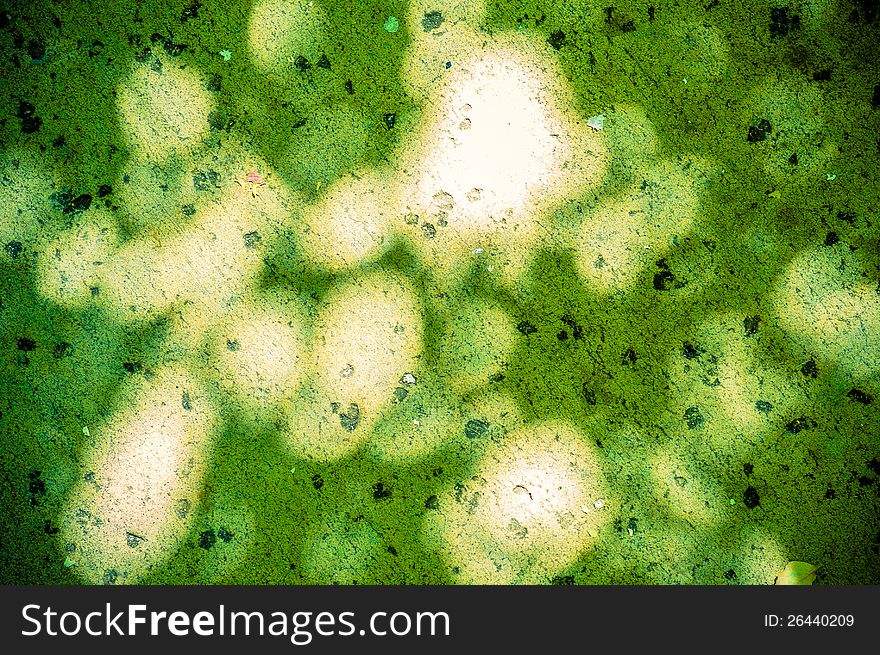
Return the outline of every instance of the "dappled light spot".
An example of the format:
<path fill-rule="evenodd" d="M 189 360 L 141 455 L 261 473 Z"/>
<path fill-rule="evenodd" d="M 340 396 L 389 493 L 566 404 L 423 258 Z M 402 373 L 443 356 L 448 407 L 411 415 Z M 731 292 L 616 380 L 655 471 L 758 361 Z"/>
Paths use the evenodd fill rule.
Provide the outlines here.
<path fill-rule="evenodd" d="M 208 337 L 210 353 L 208 365 L 212 379 L 234 399 L 252 412 L 256 409 L 255 418 L 270 419 L 262 412 L 271 408 L 286 411 L 289 404 L 295 402 L 295 393 L 307 366 L 307 350 L 299 308 L 294 303 L 262 298 L 243 301 L 211 328 Z"/>
<path fill-rule="evenodd" d="M 214 105 L 211 95 L 204 87 L 204 82 L 193 67 L 186 67 L 160 53 L 155 56 L 162 67 L 137 64 L 121 85 L 117 93 L 117 105 L 121 124 L 130 145 L 139 158 L 155 161 L 161 161 L 176 153 L 182 153 L 198 145 L 209 133 L 208 116 Z"/>
<path fill-rule="evenodd" d="M 90 584 L 103 581 L 107 571 L 116 571 L 119 582 L 135 583 L 154 566 L 173 554 L 192 522 L 208 457 L 211 432 L 215 427 L 215 410 L 200 392 L 191 375 L 171 367 L 158 371 L 152 380 L 139 382 L 124 390 L 120 400 L 131 404 L 119 411 L 107 425 L 93 429 L 90 443 L 83 458 L 82 476 L 69 497 L 62 529 L 66 540 L 73 545 L 69 557 L 76 562 L 75 572 Z"/>
<path fill-rule="evenodd" d="M 470 298 L 456 304 L 448 320 L 438 345 L 437 355 L 438 363 L 449 384 L 460 394 L 466 394 L 472 390 L 486 387 L 491 377 L 503 373 L 517 341 L 517 332 L 514 322 L 500 304 L 477 298 Z"/>
<path fill-rule="evenodd" d="M 295 70 L 296 57 L 304 57 L 306 61 L 315 62 L 321 53 L 320 46 L 324 36 L 325 17 L 320 3 L 295 0 L 260 0 L 252 7 L 247 28 L 247 45 L 254 65 L 265 74 L 273 74 L 273 81 L 284 84 L 290 82 L 282 75 Z"/>
<path fill-rule="evenodd" d="M 100 292 L 98 268 L 111 257 L 117 246 L 118 234 L 109 212 L 102 211 L 98 214 L 90 216 L 89 220 L 60 233 L 58 237 L 40 252 L 37 262 L 37 272 L 41 293 L 58 304 L 68 307 L 80 307 L 94 301 L 96 289 Z"/>
<path fill-rule="evenodd" d="M 791 337 L 819 358 L 828 360 L 851 374 L 856 379 L 864 379 L 880 371 L 880 298 L 877 292 L 877 281 L 863 275 L 858 259 L 847 249 L 812 248 L 804 251 L 794 258 L 776 284 L 773 295 L 775 311 L 780 323 Z"/>
<path fill-rule="evenodd" d="M 388 274 L 370 274 L 350 281 L 332 290 L 321 303 L 313 331 L 314 366 L 311 377 L 302 393 L 302 402 L 297 405 L 288 437 L 299 456 L 326 459 L 338 458 L 356 448 L 367 439 L 382 412 L 392 404 L 401 379 L 407 373 L 417 372 L 422 348 L 422 315 L 417 296 L 408 283 Z"/>
<path fill-rule="evenodd" d="M 327 193 L 317 204 L 306 207 L 296 225 L 301 232 L 300 244 L 307 256 L 315 263 L 332 270 L 353 267 L 365 259 L 377 257 L 385 246 L 391 231 L 392 220 L 396 215 L 396 199 L 383 176 L 378 172 L 359 173 L 355 179 L 343 178 L 329 189 Z"/>
<path fill-rule="evenodd" d="M 425 530 L 444 541 L 450 565 L 460 567 L 462 583 L 545 583 L 597 543 L 600 529 L 610 519 L 606 503 L 613 501 L 605 482 L 598 458 L 585 436 L 565 424 L 548 423 L 520 429 L 486 451 L 473 477 L 458 483 L 441 497 L 439 518 L 430 518 Z"/>
<path fill-rule="evenodd" d="M 152 318 L 172 305 L 190 301 L 211 312 L 222 313 L 229 300 L 240 294 L 260 270 L 263 262 L 262 253 L 254 236 L 271 218 L 277 220 L 277 213 L 283 210 L 282 197 L 270 188 L 262 186 L 256 199 L 246 188 L 235 185 L 224 202 L 210 207 L 184 228 L 172 227 L 175 231 L 161 234 L 153 230 L 128 242 L 118 250 L 101 270 L 101 281 L 106 293 L 101 296 L 122 320 L 142 320 Z"/>
<path fill-rule="evenodd" d="M 644 173 L 643 178 L 614 199 L 603 203 L 582 225 L 577 250 L 579 271 L 595 290 L 603 294 L 626 290 L 645 269 L 664 257 L 677 241 L 687 235 L 698 215 L 699 195 L 706 182 L 710 164 L 689 158 L 684 162 L 662 161 Z"/>
<path fill-rule="evenodd" d="M 525 267 L 534 244 L 544 232 L 540 216 L 562 200 L 567 192 L 597 184 L 605 167 L 605 146 L 600 137 L 574 114 L 563 110 L 570 95 L 553 58 L 519 35 L 499 35 L 500 45 L 480 48 L 483 37 L 475 32 L 468 37 L 470 45 L 482 49 L 445 73 L 442 84 L 431 94 L 421 128 L 401 153 L 399 168 L 415 173 L 408 176 L 403 193 L 403 212 L 416 218 L 407 234 L 429 264 L 438 267 L 440 273 L 451 274 L 479 248 L 490 258 L 485 267 L 508 280 L 516 279 Z"/>

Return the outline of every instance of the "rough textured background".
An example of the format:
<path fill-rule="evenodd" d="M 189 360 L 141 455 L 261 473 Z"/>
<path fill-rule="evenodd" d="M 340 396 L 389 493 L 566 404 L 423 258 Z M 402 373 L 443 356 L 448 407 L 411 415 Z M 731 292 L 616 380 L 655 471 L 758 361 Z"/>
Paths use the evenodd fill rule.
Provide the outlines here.
<path fill-rule="evenodd" d="M 257 2 L 37 2 L 0 5 L 0 583 L 634 583 L 769 584 L 790 559 L 819 564 L 818 584 L 880 583 L 880 185 L 880 77 L 876 65 L 880 35 L 876 1 L 653 3 L 265 0 Z M 602 131 L 586 124 L 601 114 Z"/>

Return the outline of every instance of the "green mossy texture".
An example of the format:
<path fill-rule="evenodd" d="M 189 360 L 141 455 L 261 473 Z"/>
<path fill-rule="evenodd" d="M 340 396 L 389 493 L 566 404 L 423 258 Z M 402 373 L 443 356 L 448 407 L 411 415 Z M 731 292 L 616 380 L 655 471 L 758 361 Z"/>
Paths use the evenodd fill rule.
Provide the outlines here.
<path fill-rule="evenodd" d="M 206 367 L 193 369 L 203 396 L 220 408 L 201 491 L 187 499 L 191 520 L 177 547 L 137 581 L 156 584 L 458 583 L 463 552 L 433 537 L 427 525 L 483 483 L 478 479 L 486 443 L 502 444 L 509 433 L 537 423 L 559 421 L 578 429 L 595 453 L 615 501 L 595 541 L 575 561 L 553 568 L 541 582 L 589 584 L 769 584 L 789 559 L 820 565 L 817 584 L 878 584 L 880 570 L 880 338 L 853 352 L 793 337 L 793 325 L 809 330 L 815 315 L 785 316 L 772 290 L 804 253 L 825 252 L 843 279 L 880 290 L 880 77 L 876 63 L 880 34 L 875 2 L 658 2 L 488 1 L 479 26 L 486 45 L 509 32 L 528 36 L 558 62 L 578 115 L 616 117 L 637 107 L 655 134 L 649 154 L 623 133 L 608 141 L 609 166 L 599 184 L 552 210 L 559 235 L 575 229 L 610 198 L 625 197 L 656 171 L 649 162 L 661 157 L 701 188 L 694 221 L 616 293 L 601 294 L 582 277 L 573 249 L 548 240 L 537 245 L 515 286 L 474 267 L 441 291 L 432 271 L 403 239 L 355 271 L 328 270 L 310 262 L 284 224 L 262 239 L 260 274 L 249 292 L 258 306 L 267 293 L 289 293 L 310 317 L 335 287 L 376 271 L 404 281 L 416 291 L 424 327 L 418 385 L 398 403 L 389 403 L 365 444 L 331 461 L 292 455 L 272 418 L 229 400 Z M 0 312 L 0 582 L 7 584 L 83 584 L 63 525 L 69 496 L 89 472 L 83 463 L 92 439 L 81 427 L 101 425 L 134 402 L 124 385 L 172 362 L 189 362 L 199 348 L 180 339 L 174 312 L 127 322 L 98 302 L 70 308 L 45 296 L 36 261 L 92 212 L 106 211 L 124 241 L 155 230 L 163 241 L 187 221 L 178 204 L 204 209 L 211 193 L 179 188 L 180 170 L 222 170 L 216 186 L 230 189 L 250 168 L 239 147 L 266 162 L 284 188 L 312 202 L 355 172 L 384 166 L 427 110 L 406 91 L 404 61 L 412 36 L 404 22 L 393 36 L 381 28 L 388 15 L 407 16 L 407 2 L 319 0 L 322 30 L 301 56 L 268 72 L 250 61 L 245 25 L 259 2 L 48 2 L 7 4 L 0 29 Z M 209 135 L 189 153 L 177 153 L 132 181 L 129 166 L 137 147 L 120 126 L 116 92 L 131 71 L 158 63 L 164 67 L 197 72 L 214 103 Z M 503 362 L 465 351 L 480 340 L 481 321 L 467 321 L 453 342 L 486 367 L 483 386 L 463 391 L 446 378 L 447 340 L 458 307 L 471 301 L 499 310 L 519 329 Z M 439 416 L 435 446 L 406 458 L 382 458 L 372 449 L 414 405 Z M 745 432 L 729 416 L 725 361 L 749 369 L 742 400 L 749 410 L 764 402 L 758 427 Z M 142 192 L 158 213 L 155 218 L 126 212 L 114 199 L 128 184 L 147 184 Z M 676 485 L 713 518 L 710 522 L 673 510 Z M 512 398 L 518 417 L 491 416 L 482 397 Z M 709 47 L 724 53 L 721 73 L 713 73 Z M 788 96 L 761 92 L 775 83 L 795 90 Z M 89 209 L 69 209 L 82 193 L 92 196 Z M 134 582 L 118 570 L 104 582 Z M 880 335 L 868 318 L 856 328 Z M 312 144 L 292 158 L 290 145 Z"/>

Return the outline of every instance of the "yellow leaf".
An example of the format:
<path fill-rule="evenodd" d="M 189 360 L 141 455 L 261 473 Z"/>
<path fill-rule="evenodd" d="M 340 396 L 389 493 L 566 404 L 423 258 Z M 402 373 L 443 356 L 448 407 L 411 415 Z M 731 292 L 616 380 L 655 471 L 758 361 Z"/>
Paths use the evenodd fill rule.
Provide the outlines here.
<path fill-rule="evenodd" d="M 819 567 L 805 562 L 790 561 L 783 570 L 778 573 L 775 582 L 776 585 L 811 585 L 814 581 L 816 577 L 816 573 Z"/>

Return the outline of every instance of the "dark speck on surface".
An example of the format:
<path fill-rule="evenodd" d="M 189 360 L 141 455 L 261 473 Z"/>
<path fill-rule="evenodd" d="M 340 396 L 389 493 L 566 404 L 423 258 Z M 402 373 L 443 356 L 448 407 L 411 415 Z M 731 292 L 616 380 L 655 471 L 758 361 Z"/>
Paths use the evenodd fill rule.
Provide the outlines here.
<path fill-rule="evenodd" d="M 19 256 L 23 249 L 23 244 L 19 241 L 8 241 L 4 246 L 4 250 L 10 257 L 15 258 Z"/>
<path fill-rule="evenodd" d="M 426 32 L 439 28 L 445 19 L 443 15 L 439 10 L 434 10 L 424 14 L 422 21 L 423 30 Z"/>
<path fill-rule="evenodd" d="M 566 37 L 565 33 L 561 30 L 557 30 L 550 34 L 548 38 L 548 42 L 554 49 L 559 50 L 564 46 L 566 41 Z"/>
<path fill-rule="evenodd" d="M 748 316 L 743 320 L 743 324 L 744 330 L 746 336 L 751 336 L 757 333 L 761 319 L 759 316 L 756 315 L 752 316 Z"/>
<path fill-rule="evenodd" d="M 799 417 L 789 422 L 785 427 L 788 432 L 795 434 L 807 429 L 814 428 L 817 426 L 816 422 L 807 417 Z"/>
<path fill-rule="evenodd" d="M 217 537 L 225 543 L 229 543 L 234 537 L 233 533 L 232 533 L 224 527 L 220 527 L 217 532 Z"/>
<path fill-rule="evenodd" d="M 312 477 L 312 482 L 313 486 L 317 491 L 323 487 L 324 483 L 323 477 L 319 474 L 315 473 Z"/>
<path fill-rule="evenodd" d="M 211 548 L 215 545 L 217 539 L 217 535 L 215 534 L 214 530 L 210 529 L 201 532 L 199 540 L 199 546 L 204 549 L 207 550 Z"/>
<path fill-rule="evenodd" d="M 86 210 L 90 207 L 92 200 L 92 196 L 89 194 L 81 194 L 73 200 L 72 206 L 75 211 L 82 211 Z"/>
<path fill-rule="evenodd" d="M 684 415 L 688 428 L 692 430 L 698 428 L 703 425 L 704 419 L 698 407 L 694 406 L 685 410 Z"/>
<path fill-rule="evenodd" d="M 24 352 L 29 352 L 35 350 L 36 346 L 36 342 L 32 339 L 28 337 L 21 337 L 17 339 L 17 349 Z"/>
<path fill-rule="evenodd" d="M 757 143 L 766 140 L 767 136 L 772 132 L 772 127 L 768 120 L 764 119 L 761 119 L 757 126 L 750 126 L 747 135 L 747 141 L 750 143 Z"/>
<path fill-rule="evenodd" d="M 745 491 L 743 495 L 743 502 L 747 508 L 752 509 L 759 505 L 760 503 L 759 495 L 753 486 L 748 486 Z"/>
<path fill-rule="evenodd" d="M 235 339 L 227 339 L 226 344 L 227 349 L 232 352 L 237 352 L 240 348 L 240 343 Z"/>
<path fill-rule="evenodd" d="M 762 413 L 769 413 L 773 409 L 773 405 L 765 400 L 760 400 L 756 402 L 755 406 L 757 410 Z"/>
<path fill-rule="evenodd" d="M 670 270 L 664 270 L 655 274 L 653 278 L 653 286 L 655 290 L 662 291 L 666 291 L 683 287 L 685 284 L 677 280 L 675 275 Z"/>
<path fill-rule="evenodd" d="M 439 509 L 439 501 L 437 495 L 431 495 L 426 499 L 425 504 L 425 509 L 435 510 Z"/>
<path fill-rule="evenodd" d="M 815 361 L 812 357 L 811 359 L 804 363 L 801 368 L 801 372 L 805 377 L 809 377 L 814 379 L 818 377 L 819 372 Z"/>
<path fill-rule="evenodd" d="M 355 430 L 360 420 L 360 411 L 358 405 L 354 403 L 351 403 L 348 408 L 347 412 L 339 414 L 340 423 L 343 428 L 349 431 Z"/>
<path fill-rule="evenodd" d="M 483 437 L 487 432 L 489 428 L 489 424 L 487 422 L 477 419 L 470 419 L 465 426 L 465 434 L 467 438 L 472 439 Z"/>
<path fill-rule="evenodd" d="M 526 335 L 532 334 L 538 332 L 537 328 L 527 321 L 522 321 L 515 327 L 521 334 Z"/>
<path fill-rule="evenodd" d="M 682 352 L 683 356 L 687 359 L 697 359 L 704 351 L 703 347 L 695 346 L 690 342 L 685 340 L 682 347 Z"/>
<path fill-rule="evenodd" d="M 250 249 L 254 249 L 261 243 L 262 239 L 260 235 L 257 231 L 253 231 L 245 234 L 244 237 L 244 243 L 246 248 Z"/>
<path fill-rule="evenodd" d="M 393 495 L 391 489 L 386 487 L 382 481 L 380 481 L 373 485 L 373 496 L 375 500 L 381 500 L 389 498 Z"/>
<path fill-rule="evenodd" d="M 859 403 L 867 405 L 873 403 L 873 397 L 870 395 L 858 389 L 854 388 L 847 393 L 847 397 L 852 400 Z"/>

